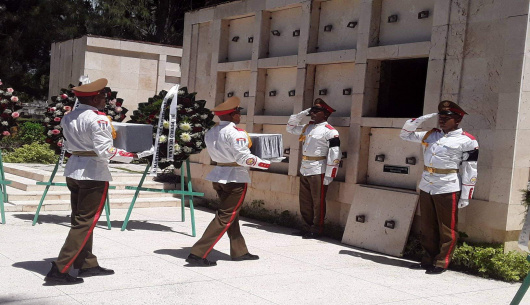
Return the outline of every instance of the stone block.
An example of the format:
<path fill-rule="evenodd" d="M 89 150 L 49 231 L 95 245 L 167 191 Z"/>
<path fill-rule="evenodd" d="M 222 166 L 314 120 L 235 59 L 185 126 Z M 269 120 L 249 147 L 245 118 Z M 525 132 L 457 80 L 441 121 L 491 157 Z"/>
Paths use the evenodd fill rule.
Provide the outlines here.
<path fill-rule="evenodd" d="M 512 169 L 510 168 L 492 166 L 493 175 L 491 183 L 490 190 L 489 200 L 492 201 L 507 204 L 509 203 L 511 190 L 512 176 Z"/>
<path fill-rule="evenodd" d="M 397 45 L 391 45 L 387 46 L 383 46 L 373 47 L 368 48 L 367 58 L 370 59 L 376 59 L 381 60 L 397 58 L 399 53 L 399 46 Z"/>
<path fill-rule="evenodd" d="M 501 93 L 498 100 L 499 106 L 497 111 L 496 120 L 496 125 L 497 129 L 516 129 L 519 115 L 518 113 L 520 101 L 520 93 Z M 529 146 L 525 146 L 528 148 Z M 519 141 L 516 142 L 519 143 Z"/>
<path fill-rule="evenodd" d="M 501 73 L 501 77 L 499 91 L 501 93 L 512 93 L 521 91 L 521 82 L 523 71 L 523 63 L 524 61 L 522 56 L 515 57 L 507 55 L 503 60 L 502 68 Z M 522 89 L 524 91 L 530 91 L 530 86 L 524 86 Z M 525 77 L 530 74 L 530 70 L 527 70 L 525 64 Z M 526 60 L 530 60 L 530 56 L 525 55 Z"/>
<path fill-rule="evenodd" d="M 271 181 L 270 190 L 273 192 L 290 194 L 292 191 L 292 182 L 289 176 L 285 175 L 273 174 L 269 174 L 271 177 Z"/>
<path fill-rule="evenodd" d="M 121 59 L 119 56 L 104 54 L 102 52 L 101 57 L 102 55 L 102 59 L 101 65 L 103 69 L 108 70 L 118 70 L 118 72 L 121 68 Z"/>
<path fill-rule="evenodd" d="M 433 16 L 433 27 L 436 27 L 445 25 L 449 24 L 449 19 L 451 8 L 451 0 L 438 0 L 440 1 L 435 1 Z"/>
<path fill-rule="evenodd" d="M 91 69 L 98 70 L 102 69 L 102 55 L 101 53 L 91 52 L 86 52 L 85 55 L 85 69 Z"/>
<path fill-rule="evenodd" d="M 515 150 L 516 130 L 495 130 L 495 140 L 496 138 L 495 146 L 493 146 L 493 150 L 494 158 L 492 163 L 492 167 L 512 168 L 515 156 Z"/>
<path fill-rule="evenodd" d="M 353 199 L 343 237 L 342 242 L 350 245 L 383 253 L 395 256 L 402 256 L 417 205 L 418 198 L 417 194 L 406 193 L 365 187 L 359 187 Z M 393 219 L 395 225 L 392 229 L 384 226 L 385 222 Z M 365 222 L 359 222 L 355 220 L 358 215 L 365 215 Z"/>
<path fill-rule="evenodd" d="M 120 42 L 122 42 L 118 39 L 113 39 L 103 38 L 99 37 L 87 36 L 87 46 L 103 48 L 112 49 L 120 49 Z"/>
<path fill-rule="evenodd" d="M 156 76 L 152 75 L 144 74 L 139 74 L 138 77 L 138 89 L 140 90 L 144 90 L 152 92 L 156 92 L 156 83 L 157 79 Z"/>
<path fill-rule="evenodd" d="M 449 27 L 446 25 L 439 26 L 435 26 L 432 31 L 431 42 L 429 56 L 430 60 L 444 60 L 445 58 L 446 49 L 448 37 Z"/>
<path fill-rule="evenodd" d="M 122 88 L 135 90 L 139 88 L 138 85 L 139 81 L 138 78 L 139 74 L 122 73 L 124 72 L 120 73 L 120 79 L 119 86 Z"/>

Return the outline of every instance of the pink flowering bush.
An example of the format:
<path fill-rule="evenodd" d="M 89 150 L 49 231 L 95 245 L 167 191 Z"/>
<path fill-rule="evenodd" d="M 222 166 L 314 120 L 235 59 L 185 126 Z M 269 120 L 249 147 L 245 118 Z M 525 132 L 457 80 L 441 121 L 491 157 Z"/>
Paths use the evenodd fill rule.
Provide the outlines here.
<path fill-rule="evenodd" d="M 4 137 L 12 135 L 16 130 L 18 125 L 17 121 L 20 115 L 19 111 L 22 107 L 18 97 L 16 96 L 16 92 L 12 87 L 4 88 L 2 83 L 0 79 L 0 140 Z"/>

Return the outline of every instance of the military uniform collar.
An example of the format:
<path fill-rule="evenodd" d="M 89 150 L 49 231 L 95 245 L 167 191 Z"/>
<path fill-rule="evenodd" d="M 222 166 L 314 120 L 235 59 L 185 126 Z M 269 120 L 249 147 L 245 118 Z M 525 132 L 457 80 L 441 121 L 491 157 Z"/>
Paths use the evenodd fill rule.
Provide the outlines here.
<path fill-rule="evenodd" d="M 95 107 L 88 105 L 80 103 L 79 102 L 78 109 L 81 110 L 88 110 L 97 111 L 99 110 Z"/>
<path fill-rule="evenodd" d="M 462 134 L 463 132 L 462 128 L 458 128 L 460 129 L 457 129 L 453 131 L 449 132 L 446 134 L 444 135 L 450 136 L 459 135 L 457 134 Z"/>
<path fill-rule="evenodd" d="M 236 125 L 232 122 L 230 121 L 220 121 L 219 124 L 220 125 L 222 126 L 232 124 Z"/>
<path fill-rule="evenodd" d="M 314 125 L 317 126 L 324 126 L 328 124 L 328 123 L 329 122 L 326 121 L 322 122 Z"/>

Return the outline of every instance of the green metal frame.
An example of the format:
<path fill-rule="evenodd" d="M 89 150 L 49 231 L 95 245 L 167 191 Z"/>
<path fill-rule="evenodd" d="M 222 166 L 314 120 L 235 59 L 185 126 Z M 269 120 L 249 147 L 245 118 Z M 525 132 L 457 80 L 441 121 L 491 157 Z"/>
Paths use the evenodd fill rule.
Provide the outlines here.
<path fill-rule="evenodd" d="M 174 194 L 181 195 L 181 218 L 183 223 L 185 220 L 185 204 L 186 196 L 190 197 L 188 198 L 189 202 L 191 218 L 192 230 L 192 236 L 195 237 L 196 235 L 193 198 L 195 196 L 204 196 L 204 193 L 197 192 L 193 192 L 190 166 L 189 158 L 183 164 L 180 169 L 181 183 L 181 190 L 170 190 L 147 188 L 142 187 L 146 176 L 151 165 L 150 163 L 147 164 L 142 177 L 137 187 L 127 186 L 124 188 L 136 191 L 131 203 L 125 219 L 121 229 L 123 232 L 126 228 L 136 200 L 140 192 L 141 191 L 154 192 L 169 193 Z M 186 174 L 187 181 L 187 191 L 185 187 L 186 185 L 184 175 Z"/>
<path fill-rule="evenodd" d="M 6 181 L 4 172 L 2 156 L 1 149 L 0 151 L 0 193 L 1 191 L 0 198 L 0 212 L 2 224 L 6 223 L 5 217 L 4 202 L 8 202 L 7 187 L 8 184 L 11 184 L 11 181 Z"/>
<path fill-rule="evenodd" d="M 514 297 L 510 304 L 511 305 L 519 305 L 524 296 L 528 289 L 530 285 L 530 274 L 528 274 L 524 280 L 521 286 Z M 527 261 L 529 261 L 530 263 L 530 255 L 527 256 Z"/>
<path fill-rule="evenodd" d="M 67 183 L 53 182 L 59 166 L 59 159 L 55 166 L 48 182 L 36 182 L 37 185 L 47 185 L 44 191 L 36 211 L 33 221 L 32 225 L 33 227 L 37 223 L 41 208 L 46 197 L 49 189 L 52 186 L 67 186 Z M 105 212 L 107 224 L 108 229 L 111 230 L 110 213 L 110 208 L 109 195 L 107 190 L 105 206 Z M 108 190 L 112 189 L 116 189 L 116 186 L 109 186 Z M 3 176 L 3 169 L 2 174 Z"/>

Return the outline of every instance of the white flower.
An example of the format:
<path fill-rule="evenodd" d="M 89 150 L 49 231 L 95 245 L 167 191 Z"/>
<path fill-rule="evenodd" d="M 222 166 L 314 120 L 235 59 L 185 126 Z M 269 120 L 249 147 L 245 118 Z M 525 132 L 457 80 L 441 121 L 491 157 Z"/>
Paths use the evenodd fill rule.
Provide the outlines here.
<path fill-rule="evenodd" d="M 154 133 L 153 134 L 153 138 L 156 138 L 156 135 L 158 134 Z"/>
<path fill-rule="evenodd" d="M 119 113 L 123 111 L 123 108 L 121 107 L 115 107 L 115 109 L 113 109 L 117 112 L 115 113 Z"/>
<path fill-rule="evenodd" d="M 186 142 L 186 143 L 191 141 L 191 135 L 189 133 L 185 132 L 180 135 L 180 139 L 185 142 Z"/>
<path fill-rule="evenodd" d="M 183 150 L 185 153 L 191 153 L 193 151 L 192 148 L 188 147 L 184 147 Z"/>
<path fill-rule="evenodd" d="M 174 147 L 174 151 L 178 153 L 182 152 L 181 151 L 181 148 L 179 144 L 175 144 Z"/>
<path fill-rule="evenodd" d="M 194 106 L 195 109 L 197 109 L 201 106 L 197 103 L 195 103 Z"/>
<path fill-rule="evenodd" d="M 202 125 L 198 123 L 194 124 L 195 127 L 202 127 Z"/>
<path fill-rule="evenodd" d="M 0 95 L 4 93 L 4 91 L 2 90 L 0 90 Z"/>
<path fill-rule="evenodd" d="M 62 112 L 58 110 L 58 111 L 55 112 L 55 115 L 58 116 L 62 115 Z"/>
<path fill-rule="evenodd" d="M 208 114 L 203 114 L 199 116 L 201 117 L 199 118 L 203 119 L 203 120 L 208 118 Z"/>
<path fill-rule="evenodd" d="M 51 136 L 53 134 L 52 131 L 53 130 L 49 130 L 47 134 L 49 136 Z"/>
<path fill-rule="evenodd" d="M 7 121 L 3 121 L 2 120 L 1 125 L 6 126 L 10 125 L 9 124 Z"/>
<path fill-rule="evenodd" d="M 116 115 L 114 118 L 116 120 L 118 120 L 122 117 L 120 115 Z"/>
<path fill-rule="evenodd" d="M 62 103 L 58 103 L 54 106 L 57 108 L 60 108 L 64 106 Z"/>
<path fill-rule="evenodd" d="M 186 112 L 188 112 L 188 113 L 193 111 L 193 109 L 191 108 L 185 108 Z"/>
<path fill-rule="evenodd" d="M 178 95 L 183 95 L 185 93 L 184 90 L 178 90 Z"/>
<path fill-rule="evenodd" d="M 164 135 L 160 135 L 159 139 L 159 143 L 166 143 L 167 141 L 167 137 Z"/>
<path fill-rule="evenodd" d="M 50 120 L 47 116 L 44 120 L 45 123 L 49 123 L 50 121 Z"/>
<path fill-rule="evenodd" d="M 177 109 L 181 109 L 182 108 L 182 104 L 177 104 Z"/>
<path fill-rule="evenodd" d="M 53 128 L 59 130 L 63 128 L 59 125 L 57 125 Z"/>
<path fill-rule="evenodd" d="M 191 124 L 187 122 L 184 122 L 179 124 L 179 128 L 184 131 L 188 131 L 191 130 Z"/>
<path fill-rule="evenodd" d="M 202 143 L 202 141 L 197 141 L 196 143 L 196 147 L 199 148 L 201 147 Z"/>
<path fill-rule="evenodd" d="M 9 114 L 13 113 L 12 112 L 10 109 L 6 109 L 5 108 L 4 113 Z"/>
<path fill-rule="evenodd" d="M 6 96 L 11 96 L 12 94 L 12 92 L 5 91 L 4 94 Z"/>
<path fill-rule="evenodd" d="M 169 129 L 170 124 L 169 121 L 165 120 L 164 119 L 163 124 L 164 129 Z"/>
<path fill-rule="evenodd" d="M 115 115 L 115 112 L 110 110 L 109 110 L 108 113 L 108 115 L 112 115 L 110 116 Z"/>

